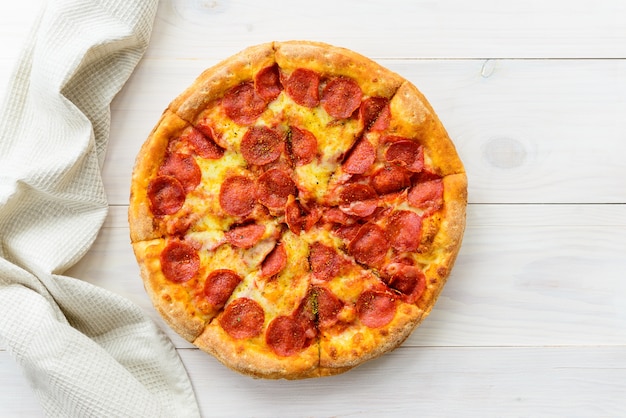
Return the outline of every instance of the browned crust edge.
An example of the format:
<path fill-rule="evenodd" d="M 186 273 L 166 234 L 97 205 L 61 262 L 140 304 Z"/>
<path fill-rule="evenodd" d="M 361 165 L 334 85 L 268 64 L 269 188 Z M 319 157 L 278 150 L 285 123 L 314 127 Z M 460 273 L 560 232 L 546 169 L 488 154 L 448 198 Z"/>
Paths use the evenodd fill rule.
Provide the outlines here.
<path fill-rule="evenodd" d="M 351 369 L 383 355 L 393 350 L 398 347 L 410 336 L 413 331 L 422 321 L 425 317 L 424 312 L 414 305 L 404 303 L 400 303 L 396 316 L 390 325 L 379 329 L 372 329 L 362 326 L 362 329 L 374 336 L 377 341 L 373 346 L 367 347 L 356 356 L 352 356 L 341 353 L 337 359 L 334 359 L 326 353 L 326 347 L 332 347 L 332 335 L 327 336 L 331 339 L 327 344 L 321 341 L 320 352 L 320 366 L 330 370 L 340 370 Z M 384 334 L 381 334 L 381 329 Z"/>
<path fill-rule="evenodd" d="M 231 88 L 236 86 L 242 82 L 254 79 L 254 74 L 261 69 L 274 64 L 274 42 L 249 47 L 209 68 L 196 78 L 192 84 L 169 105 L 169 109 L 188 122 L 193 123 L 197 117 L 206 107 L 209 103 L 222 97 Z"/>
<path fill-rule="evenodd" d="M 155 240 L 153 241 L 144 241 L 132 244 L 133 250 L 138 262 L 145 289 L 155 308 L 167 324 L 177 333 L 189 342 L 193 342 L 201 333 L 205 329 L 206 322 L 190 313 L 184 303 L 172 300 L 165 297 L 166 294 L 159 282 L 159 278 L 164 281 L 160 268 L 160 264 L 157 257 L 153 256 L 154 248 L 163 248 L 164 244 L 164 240 Z"/>
<path fill-rule="evenodd" d="M 437 115 L 424 95 L 409 81 L 405 81 L 395 94 L 390 104 L 392 114 L 397 117 L 389 128 L 390 132 L 397 135 L 418 139 L 424 146 L 427 151 L 427 158 L 430 158 L 432 166 L 436 168 L 436 173 L 442 177 L 458 173 L 463 173 L 465 169 L 459 157 L 455 146 Z"/>
<path fill-rule="evenodd" d="M 162 234 L 152 220 L 153 216 L 150 211 L 149 200 L 147 193 L 149 181 L 158 170 L 166 152 L 169 139 L 180 132 L 187 126 L 186 122 L 170 111 L 166 110 L 143 144 L 137 155 L 131 178 L 131 183 L 128 216 L 131 243 L 148 240 L 160 237 Z"/>
<path fill-rule="evenodd" d="M 404 78 L 389 70 L 372 60 L 358 53 L 348 49 L 320 42 L 302 41 L 286 41 L 284 42 L 275 42 L 276 56 L 276 61 L 281 69 L 288 73 L 299 67 L 313 70 L 323 74 L 334 76 L 342 76 L 351 77 L 358 80 L 365 95 L 391 98 L 403 82 Z"/>
<path fill-rule="evenodd" d="M 424 311 L 424 317 L 428 315 L 433 308 L 449 277 L 461 248 L 466 222 L 467 192 L 467 178 L 465 173 L 457 173 L 443 178 L 444 186 L 444 217 L 439 230 L 434 240 L 434 244 L 439 262 L 431 266 L 425 273 L 431 284 L 427 290 L 427 295 L 421 300 L 419 305 Z"/>
<path fill-rule="evenodd" d="M 263 337 L 256 337 L 249 340 L 237 340 L 229 336 L 218 324 L 217 318 L 192 342 L 200 349 L 212 355 L 219 361 L 229 368 L 243 374 L 257 378 L 294 380 L 319 376 L 318 363 L 319 365 L 318 345 L 314 343 L 302 352 L 296 355 L 288 357 L 281 357 L 273 353 L 265 344 Z"/>

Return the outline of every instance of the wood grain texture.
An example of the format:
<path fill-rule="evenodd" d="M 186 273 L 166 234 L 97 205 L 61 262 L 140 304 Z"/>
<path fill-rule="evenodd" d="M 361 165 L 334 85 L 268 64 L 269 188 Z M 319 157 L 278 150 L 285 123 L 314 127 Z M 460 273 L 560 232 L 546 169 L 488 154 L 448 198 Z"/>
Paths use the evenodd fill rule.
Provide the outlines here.
<path fill-rule="evenodd" d="M 609 347 L 557 347 L 523 348 L 478 347 L 467 348 L 412 347 L 401 348 L 382 358 L 365 364 L 346 374 L 321 379 L 293 382 L 252 380 L 242 376 L 231 376 L 229 371 L 212 360 L 207 363 L 200 352 L 189 350 L 180 351 L 197 393 L 201 393 L 201 410 L 206 416 L 239 417 L 241 408 L 232 407 L 245 403 L 245 409 L 257 417 L 298 416 L 348 416 L 517 417 L 532 416 L 577 417 L 622 416 L 626 406 L 623 396 L 626 386 L 624 377 L 626 362 L 623 348 Z"/>
<path fill-rule="evenodd" d="M 133 301 L 171 336 L 191 377 L 204 416 L 454 416 L 497 417 L 520 416 L 617 417 L 626 415 L 626 219 L 626 24 L 626 3 L 617 0 L 500 2 L 492 0 L 391 1 L 318 1 L 315 6 L 299 1 L 161 0 L 150 46 L 130 80 L 112 103 L 111 136 L 102 175 L 110 203 L 110 213 L 91 251 L 66 274 L 111 290 Z M 136 153 L 166 106 L 206 68 L 248 46 L 273 40 L 312 39 L 346 47 L 368 56 L 412 81 L 429 99 L 454 141 L 468 172 L 470 202 L 464 242 L 451 277 L 431 315 L 399 349 L 341 376 L 296 382 L 253 380 L 232 372 L 173 333 L 153 309 L 144 290 L 129 242 L 126 215 L 131 171 Z M 0 96 L 4 96 L 17 57 L 44 0 L 0 1 Z M 31 389 L 0 340 L 0 416 L 43 416 Z"/>
<path fill-rule="evenodd" d="M 388 355 L 363 365 L 343 375 L 298 381 L 275 381 L 257 380 L 235 374 L 199 350 L 182 348 L 179 352 L 198 396 L 202 416 L 237 417 L 244 416 L 267 417 L 341 416 L 516 417 L 522 416 L 613 417 L 622 416 L 626 406 L 623 395 L 626 390 L 624 347 L 475 347 L 453 348 L 427 347 L 403 347 Z M 4 417 L 41 417 L 42 412 L 20 373 L 6 352 L 0 351 L 0 386 L 4 389 L 0 394 L 0 411 Z"/>
<path fill-rule="evenodd" d="M 35 418 L 44 416 L 43 411 L 32 389 L 28 384 L 21 370 L 7 351 L 0 349 L 0 415 L 7 418 L 22 417 Z"/>
<path fill-rule="evenodd" d="M 500 2 L 492 0 L 465 1 L 461 0 L 429 1 L 409 1 L 400 0 L 353 2 L 321 0 L 314 3 L 284 0 L 269 2 L 218 0 L 165 0 L 161 3 L 152 47 L 147 57 L 181 57 L 194 59 L 200 56 L 218 59 L 250 44 L 250 39 L 265 40 L 313 39 L 343 45 L 375 58 L 512 58 L 618 58 L 626 56 L 626 28 L 623 24 L 626 13 L 626 5 L 617 1 L 552 1 Z M 181 51 L 181 43 L 189 48 Z"/>

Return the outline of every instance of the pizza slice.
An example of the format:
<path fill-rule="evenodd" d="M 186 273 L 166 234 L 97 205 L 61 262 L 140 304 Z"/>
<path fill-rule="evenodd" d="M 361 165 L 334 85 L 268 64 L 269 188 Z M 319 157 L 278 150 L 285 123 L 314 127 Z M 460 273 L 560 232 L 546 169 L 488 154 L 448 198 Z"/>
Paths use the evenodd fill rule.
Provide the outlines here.
<path fill-rule="evenodd" d="M 259 377 L 286 377 L 291 379 L 316 376 L 319 362 L 318 345 L 314 324 L 303 310 L 303 303 L 309 291 L 309 267 L 306 259 L 307 245 L 287 230 L 274 247 L 264 258 L 257 269 L 245 277 L 241 285 L 234 291 L 225 307 L 194 342 L 200 348 L 212 354 L 225 364 L 243 373 Z"/>

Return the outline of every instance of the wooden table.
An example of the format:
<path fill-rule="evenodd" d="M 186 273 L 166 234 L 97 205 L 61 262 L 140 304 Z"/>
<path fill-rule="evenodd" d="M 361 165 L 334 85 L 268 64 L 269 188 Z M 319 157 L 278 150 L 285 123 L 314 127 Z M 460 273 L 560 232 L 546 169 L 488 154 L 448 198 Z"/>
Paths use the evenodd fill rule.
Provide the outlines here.
<path fill-rule="evenodd" d="M 149 49 L 126 86 L 112 104 L 111 135 L 103 174 L 111 211 L 92 250 L 67 273 L 109 289 L 131 299 L 163 326 L 175 343 L 191 378 L 204 416 L 475 416 L 479 417 L 526 416 L 626 416 L 626 80 L 626 3 L 622 1 L 453 1 L 294 1 L 162 0 Z M 135 154 L 168 103 L 204 69 L 247 46 L 272 40 L 315 39 L 357 50 L 411 80 L 427 96 L 454 140 L 469 176 L 469 207 L 464 243 L 449 282 L 430 317 L 399 349 L 348 373 L 329 378 L 291 382 L 255 380 L 235 374 L 172 333 L 157 316 L 143 290 L 129 242 L 126 218 L 130 174 Z M 0 76 L 3 95 L 21 45 L 43 0 L 0 3 Z M 5 347 L 0 346 L 0 416 L 39 416 L 42 411 Z"/>

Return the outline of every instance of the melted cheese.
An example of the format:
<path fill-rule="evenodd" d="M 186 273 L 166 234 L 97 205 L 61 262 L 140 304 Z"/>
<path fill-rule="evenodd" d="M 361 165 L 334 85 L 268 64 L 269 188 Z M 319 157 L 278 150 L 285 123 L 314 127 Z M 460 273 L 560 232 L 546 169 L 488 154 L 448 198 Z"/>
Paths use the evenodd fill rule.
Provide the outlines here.
<path fill-rule="evenodd" d="M 318 202 L 322 202 L 328 190 L 331 178 L 336 169 L 336 164 L 321 161 L 323 162 L 317 163 L 315 162 L 297 167 L 295 172 L 297 176 L 297 180 L 307 198 L 312 199 Z"/>
<path fill-rule="evenodd" d="M 234 248 L 226 243 L 225 234 L 238 219 L 225 214 L 219 203 L 220 190 L 226 178 L 233 175 L 247 175 L 253 182 L 258 175 L 258 168 L 250 167 L 240 152 L 240 144 L 248 128 L 240 126 L 227 117 L 220 106 L 212 106 L 198 117 L 214 129 L 217 143 L 225 149 L 224 155 L 217 159 L 195 158 L 202 172 L 201 186 L 187 195 L 185 206 L 198 217 L 187 234 L 187 239 L 200 243 L 200 251 L 205 272 L 223 268 L 231 269 L 244 278 L 231 295 L 229 301 L 242 297 L 248 297 L 260 303 L 266 314 L 266 327 L 270 320 L 280 315 L 291 315 L 303 300 L 312 282 L 308 259 L 311 243 L 320 242 L 334 248 L 341 248 L 345 245 L 340 238 L 323 227 L 317 226 L 299 235 L 293 234 L 284 223 L 284 217 L 262 217 L 254 221 L 267 227 L 264 235 L 258 243 L 249 249 Z M 283 92 L 268 107 L 256 122 L 255 126 L 267 126 L 284 133 L 286 139 L 291 126 L 310 131 L 317 139 L 318 153 L 310 163 L 293 167 L 293 180 L 297 183 L 300 200 L 313 200 L 320 204 L 328 203 L 327 195 L 351 176 L 341 171 L 341 161 L 357 140 L 361 132 L 360 121 L 356 118 L 336 121 L 321 106 L 311 109 L 297 104 Z M 334 294 L 339 295 L 346 304 L 340 315 L 345 320 L 355 321 L 354 305 L 362 292 L 379 282 L 378 277 L 368 269 L 362 267 L 348 254 L 339 250 L 349 266 L 325 285 Z M 287 265 L 274 278 L 261 277 L 261 265 L 277 244 L 279 240 L 287 252 Z M 350 347 L 354 338 L 363 338 L 357 327 L 336 337 L 334 344 L 339 347 Z M 413 210 L 404 199 L 391 199 L 382 205 L 399 210 Z M 381 152 L 377 145 L 380 134 L 370 133 L 365 137 Z M 197 289 L 202 289 L 207 274 L 198 278 Z M 286 150 L 279 159 L 290 166 Z M 384 158 L 378 155 L 379 165 Z"/>

